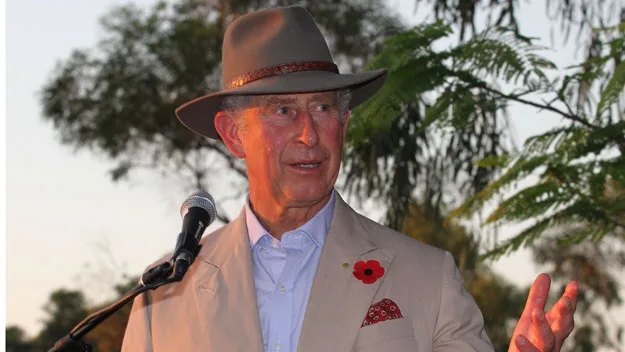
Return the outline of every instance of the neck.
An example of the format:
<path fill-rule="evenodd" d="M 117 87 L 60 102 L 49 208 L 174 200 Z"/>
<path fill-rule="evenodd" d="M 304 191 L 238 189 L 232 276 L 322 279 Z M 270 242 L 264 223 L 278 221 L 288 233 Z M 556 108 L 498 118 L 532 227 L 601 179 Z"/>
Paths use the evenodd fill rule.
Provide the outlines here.
<path fill-rule="evenodd" d="M 320 200 L 312 204 L 298 205 L 289 204 L 285 205 L 273 200 L 270 201 L 254 197 L 250 192 L 250 207 L 263 227 L 276 239 L 281 240 L 283 234 L 289 231 L 296 229 L 304 224 L 317 214 L 328 202 L 331 197 L 331 192 Z"/>

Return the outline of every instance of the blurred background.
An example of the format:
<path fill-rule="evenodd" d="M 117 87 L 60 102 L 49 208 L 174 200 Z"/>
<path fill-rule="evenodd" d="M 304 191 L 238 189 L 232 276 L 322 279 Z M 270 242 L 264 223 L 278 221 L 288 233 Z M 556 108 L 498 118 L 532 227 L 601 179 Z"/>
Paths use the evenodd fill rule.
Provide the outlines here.
<path fill-rule="evenodd" d="M 574 332 L 563 349 L 567 351 L 624 351 L 625 311 L 622 305 L 625 257 L 625 73 L 625 0 L 337 0 L 281 1 L 277 0 L 81 1 L 8 0 L 6 4 L 7 90 L 7 283 L 6 347 L 8 351 L 45 351 L 87 315 L 127 293 L 147 265 L 173 249 L 181 223 L 178 207 L 191 191 L 204 188 L 215 197 L 220 216 L 209 232 L 238 215 L 247 193 L 244 164 L 230 157 L 222 144 L 194 136 L 175 120 L 174 109 L 185 101 L 220 89 L 221 42 L 226 25 L 243 13 L 276 5 L 303 4 L 322 27 L 342 72 L 389 67 L 388 83 L 375 99 L 353 112 L 338 190 L 359 211 L 406 234 L 450 251 L 461 269 L 466 285 L 485 315 L 486 328 L 498 351 L 505 351 L 533 278 L 541 271 L 553 275 L 552 298 L 558 297 L 567 281 L 579 280 L 581 293 Z M 87 336 L 97 351 L 119 351 L 129 306 Z"/>

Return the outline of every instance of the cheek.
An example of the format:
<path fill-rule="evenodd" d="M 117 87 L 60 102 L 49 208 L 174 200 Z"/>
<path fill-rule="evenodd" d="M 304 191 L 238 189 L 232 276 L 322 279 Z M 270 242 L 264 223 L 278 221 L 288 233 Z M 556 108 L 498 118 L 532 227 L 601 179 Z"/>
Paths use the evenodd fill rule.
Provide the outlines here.
<path fill-rule="evenodd" d="M 324 136 L 324 147 L 330 157 L 329 172 L 328 176 L 333 178 L 337 176 L 340 168 L 343 144 L 343 139 L 342 130 L 339 128 L 335 128 Z"/>
<path fill-rule="evenodd" d="M 326 142 L 324 143 L 328 151 L 332 153 L 334 157 L 340 158 L 344 141 L 344 137 L 342 127 L 338 122 L 331 126 L 327 129 L 327 133 L 324 134 L 324 138 Z"/>
<path fill-rule="evenodd" d="M 282 153 L 285 149 L 287 144 L 287 140 L 284 135 L 284 133 L 273 129 L 266 129 L 256 137 L 256 141 L 251 147 L 256 149 L 252 152 L 261 157 L 271 164 L 274 161 L 279 161 Z"/>

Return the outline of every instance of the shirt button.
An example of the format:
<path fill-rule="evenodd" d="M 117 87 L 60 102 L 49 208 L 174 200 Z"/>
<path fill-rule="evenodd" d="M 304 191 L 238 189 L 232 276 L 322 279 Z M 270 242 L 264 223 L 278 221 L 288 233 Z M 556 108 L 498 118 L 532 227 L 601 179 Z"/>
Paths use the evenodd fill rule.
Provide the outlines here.
<path fill-rule="evenodd" d="M 277 240 L 273 240 L 275 241 L 272 241 L 272 247 L 274 248 L 278 248 L 279 246 L 279 244 Z"/>
<path fill-rule="evenodd" d="M 274 350 L 279 351 L 281 350 L 281 346 L 280 343 L 275 343 L 274 346 Z"/>
<path fill-rule="evenodd" d="M 286 289 L 284 285 L 281 285 L 280 290 L 280 294 L 284 294 L 286 291 Z"/>

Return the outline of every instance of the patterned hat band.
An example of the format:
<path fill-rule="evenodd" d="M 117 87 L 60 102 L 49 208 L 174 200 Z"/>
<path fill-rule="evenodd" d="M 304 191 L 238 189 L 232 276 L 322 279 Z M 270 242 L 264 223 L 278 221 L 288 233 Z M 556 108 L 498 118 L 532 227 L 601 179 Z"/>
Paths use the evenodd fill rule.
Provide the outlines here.
<path fill-rule="evenodd" d="M 339 73 L 338 67 L 332 62 L 318 61 L 303 61 L 301 62 L 295 62 L 266 67 L 240 75 L 229 82 L 224 82 L 224 89 L 230 89 L 237 88 L 254 81 L 264 78 L 286 73 L 305 71 L 327 71 L 337 73 Z"/>

